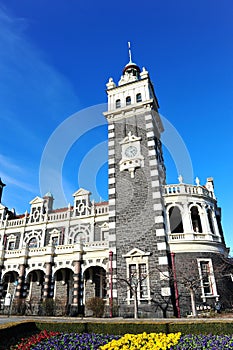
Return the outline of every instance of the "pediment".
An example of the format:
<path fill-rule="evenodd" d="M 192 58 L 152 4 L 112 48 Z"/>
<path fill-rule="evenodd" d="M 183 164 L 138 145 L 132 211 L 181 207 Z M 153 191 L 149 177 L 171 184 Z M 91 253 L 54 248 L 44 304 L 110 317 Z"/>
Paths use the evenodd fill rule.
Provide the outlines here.
<path fill-rule="evenodd" d="M 31 201 L 29 203 L 30 205 L 35 204 L 40 204 L 44 202 L 43 198 L 42 198 L 38 196 L 36 197 Z"/>
<path fill-rule="evenodd" d="M 73 197 L 75 197 L 89 195 L 91 194 L 91 192 L 85 189 L 81 188 L 80 189 L 76 191 L 73 195 Z"/>
<path fill-rule="evenodd" d="M 148 256 L 152 254 L 149 252 L 145 252 L 137 248 L 134 248 L 127 253 L 128 254 L 123 255 L 123 257 L 129 257 L 127 258 L 131 257 L 144 256 Z"/>

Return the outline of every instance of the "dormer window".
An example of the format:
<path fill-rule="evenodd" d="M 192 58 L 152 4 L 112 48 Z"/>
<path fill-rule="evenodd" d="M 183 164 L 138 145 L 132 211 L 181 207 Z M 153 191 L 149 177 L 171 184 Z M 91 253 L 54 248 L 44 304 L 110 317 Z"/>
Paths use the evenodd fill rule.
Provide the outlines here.
<path fill-rule="evenodd" d="M 121 106 L 121 101 L 122 100 L 118 99 L 116 101 L 116 108 L 120 108 Z"/>
<path fill-rule="evenodd" d="M 139 92 L 136 96 L 136 102 L 141 102 L 142 100 L 141 92 L 140 94 Z"/>
<path fill-rule="evenodd" d="M 131 103 L 131 98 L 132 97 L 128 96 L 126 98 L 126 105 L 130 105 Z"/>

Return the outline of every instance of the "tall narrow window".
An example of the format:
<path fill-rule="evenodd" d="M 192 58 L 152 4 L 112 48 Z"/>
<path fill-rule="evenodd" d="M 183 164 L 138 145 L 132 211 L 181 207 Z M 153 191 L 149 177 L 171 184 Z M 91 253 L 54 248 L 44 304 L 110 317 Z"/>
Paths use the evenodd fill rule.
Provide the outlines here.
<path fill-rule="evenodd" d="M 31 248 L 37 248 L 38 244 L 37 241 L 38 240 L 34 237 L 30 239 L 28 243 L 28 247 Z"/>
<path fill-rule="evenodd" d="M 169 209 L 169 213 L 170 229 L 171 233 L 182 233 L 184 232 L 183 227 L 182 219 L 181 215 L 180 210 L 178 207 L 174 206 Z"/>
<path fill-rule="evenodd" d="M 136 290 L 137 288 L 137 273 L 136 264 L 132 264 L 130 265 L 129 266 L 130 285 L 130 297 L 131 299 L 134 295 L 135 288 Z"/>
<path fill-rule="evenodd" d="M 210 271 L 209 262 L 207 261 L 202 261 L 200 262 L 201 272 L 202 283 L 203 287 L 204 295 L 212 294 L 212 290 L 210 280 Z"/>
<path fill-rule="evenodd" d="M 207 212 L 208 218 L 210 229 L 210 231 L 214 234 L 215 233 L 213 224 L 212 213 L 210 209 L 208 209 Z"/>
<path fill-rule="evenodd" d="M 202 228 L 199 212 L 197 207 L 195 206 L 191 208 L 191 217 L 192 221 L 193 229 L 194 232 L 198 232 L 202 233 Z"/>
<path fill-rule="evenodd" d="M 116 102 L 116 108 L 120 108 L 121 107 L 121 103 L 120 99 L 117 99 Z"/>
<path fill-rule="evenodd" d="M 147 279 L 147 271 L 146 264 L 139 264 L 139 274 L 140 292 L 140 298 L 146 298 L 148 296 Z"/>
<path fill-rule="evenodd" d="M 201 283 L 202 296 L 203 302 L 206 302 L 208 298 L 213 298 L 213 296 L 217 296 L 218 295 L 217 288 L 215 280 L 213 267 L 211 259 L 198 259 L 198 266 Z"/>
<path fill-rule="evenodd" d="M 131 98 L 132 97 L 128 96 L 126 98 L 126 105 L 130 105 L 131 103 Z"/>
<path fill-rule="evenodd" d="M 141 102 L 142 100 L 141 92 L 140 94 L 139 92 L 136 96 L 136 102 Z"/>
<path fill-rule="evenodd" d="M 15 241 L 10 241 L 8 245 L 8 250 L 14 250 L 15 248 Z"/>
<path fill-rule="evenodd" d="M 145 263 L 141 263 L 137 264 L 130 264 L 129 266 L 130 286 L 130 298 L 133 298 L 135 293 L 137 293 L 138 297 L 140 297 L 140 299 L 144 299 L 148 297 L 148 281 L 147 268 Z"/>

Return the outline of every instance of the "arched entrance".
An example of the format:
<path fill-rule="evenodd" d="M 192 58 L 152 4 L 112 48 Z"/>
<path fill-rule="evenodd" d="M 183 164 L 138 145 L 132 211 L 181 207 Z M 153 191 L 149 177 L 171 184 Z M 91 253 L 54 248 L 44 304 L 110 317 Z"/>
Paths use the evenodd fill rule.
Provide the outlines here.
<path fill-rule="evenodd" d="M 26 279 L 27 285 L 27 294 L 26 298 L 32 302 L 38 303 L 42 301 L 43 289 L 44 275 L 45 275 L 43 271 L 41 270 L 35 270 L 33 271 L 32 271 L 28 274 Z"/>
<path fill-rule="evenodd" d="M 93 297 L 107 298 L 106 297 L 107 292 L 106 285 L 106 271 L 101 267 L 97 266 L 93 266 L 84 271 L 84 303 L 85 305 L 85 301 Z"/>
<path fill-rule="evenodd" d="M 2 283 L 3 287 L 2 292 L 2 298 L 4 298 L 8 292 L 9 293 L 10 293 L 12 296 L 15 290 L 16 286 L 16 285 L 18 278 L 18 273 L 14 271 L 10 271 L 5 274 L 4 275 L 2 279 Z"/>
<path fill-rule="evenodd" d="M 60 314 L 69 314 L 71 303 L 72 305 L 73 289 L 73 271 L 70 269 L 66 268 L 62 268 L 58 270 L 57 270 L 54 275 L 54 299 L 56 304 L 57 312 Z"/>

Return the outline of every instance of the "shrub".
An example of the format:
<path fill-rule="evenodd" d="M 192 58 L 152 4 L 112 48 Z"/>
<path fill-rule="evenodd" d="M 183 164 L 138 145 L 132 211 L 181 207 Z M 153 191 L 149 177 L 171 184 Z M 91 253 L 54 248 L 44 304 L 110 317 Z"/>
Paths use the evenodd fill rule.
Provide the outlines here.
<path fill-rule="evenodd" d="M 92 311 L 94 317 L 102 317 L 104 313 L 105 306 L 105 302 L 102 298 L 96 297 L 94 297 L 86 301 L 86 307 Z"/>

